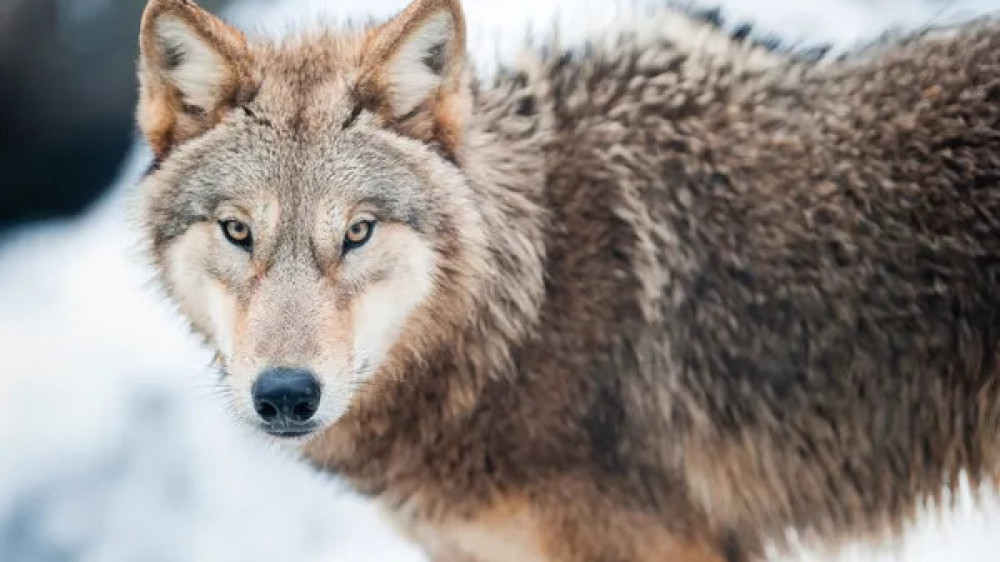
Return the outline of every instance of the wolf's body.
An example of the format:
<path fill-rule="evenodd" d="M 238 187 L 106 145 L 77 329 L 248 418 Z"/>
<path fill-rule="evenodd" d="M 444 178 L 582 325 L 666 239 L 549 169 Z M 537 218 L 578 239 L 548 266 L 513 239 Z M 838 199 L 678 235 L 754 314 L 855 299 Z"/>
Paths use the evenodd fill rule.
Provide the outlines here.
<path fill-rule="evenodd" d="M 219 348 L 239 403 L 261 364 L 332 365 L 344 353 L 324 340 L 357 340 L 342 327 L 375 322 L 352 304 L 370 278 L 380 297 L 409 310 L 375 368 L 344 383 L 324 372 L 323 388 L 349 387 L 346 401 L 327 426 L 302 445 L 315 466 L 336 472 L 384 504 L 437 561 L 686 561 L 754 558 L 789 525 L 829 540 L 892 529 L 907 519 L 921 499 L 953 484 L 964 469 L 976 483 L 1000 474 L 1000 391 L 996 360 L 1000 317 L 1000 25 L 987 23 L 870 51 L 834 64 L 811 63 L 751 47 L 682 16 L 665 15 L 645 32 L 578 52 L 554 53 L 502 74 L 494 86 L 465 89 L 461 14 L 453 1 L 422 0 L 391 25 L 361 34 L 313 37 L 279 46 L 241 46 L 240 37 L 183 0 L 153 0 L 144 25 L 144 99 L 139 118 L 161 161 L 143 187 L 154 255 L 169 289 L 199 330 Z M 412 153 L 427 197 L 399 202 L 395 193 L 372 191 L 400 208 L 411 235 L 390 221 L 378 231 L 407 250 L 386 260 L 395 268 L 426 248 L 393 286 L 391 268 L 344 288 L 333 281 L 347 265 L 322 266 L 322 244 L 311 231 L 317 208 L 375 177 L 380 189 L 412 190 L 392 155 Z M 368 82 L 366 52 L 397 44 L 376 34 L 407 34 L 440 12 L 454 17 L 451 40 L 415 59 L 445 78 L 415 107 L 390 85 L 399 72 Z M 150 85 L 196 57 L 179 39 L 180 58 L 156 75 L 157 20 L 172 16 L 217 43 L 224 59 L 243 57 L 201 104 L 188 85 Z M 212 207 L 234 197 L 249 197 L 255 230 L 276 232 L 244 277 L 210 238 Z M 417 278 L 432 261 L 429 290 Z"/>

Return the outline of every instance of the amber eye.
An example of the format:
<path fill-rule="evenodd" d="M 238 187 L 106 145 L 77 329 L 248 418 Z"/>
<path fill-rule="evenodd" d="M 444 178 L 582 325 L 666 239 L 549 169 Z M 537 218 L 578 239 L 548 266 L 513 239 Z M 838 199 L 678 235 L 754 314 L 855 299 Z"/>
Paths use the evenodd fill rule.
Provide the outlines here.
<path fill-rule="evenodd" d="M 345 251 L 364 245 L 370 239 L 375 227 L 375 221 L 371 220 L 362 220 L 352 224 L 346 231 L 344 241 L 344 247 Z"/>
<path fill-rule="evenodd" d="M 221 221 L 220 225 L 225 236 L 229 242 L 248 251 L 252 248 L 252 235 L 250 227 L 245 222 L 233 219 Z"/>

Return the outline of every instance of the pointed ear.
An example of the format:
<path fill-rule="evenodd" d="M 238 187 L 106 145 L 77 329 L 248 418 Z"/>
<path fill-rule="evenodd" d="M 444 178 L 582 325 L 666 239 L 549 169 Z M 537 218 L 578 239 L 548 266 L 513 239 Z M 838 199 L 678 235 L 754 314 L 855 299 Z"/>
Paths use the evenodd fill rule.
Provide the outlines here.
<path fill-rule="evenodd" d="M 464 17 L 458 0 L 416 0 L 401 14 L 387 23 L 370 31 L 366 38 L 358 90 L 368 105 L 375 107 L 387 124 L 412 137 L 437 144 L 447 153 L 454 155 L 459 146 L 470 109 L 470 92 L 466 74 L 465 29 Z"/>
<path fill-rule="evenodd" d="M 225 113 L 253 92 L 250 54 L 243 34 L 206 12 L 189 0 L 149 0 L 141 23 L 139 73 L 140 97 L 137 115 L 139 125 L 158 158 L 162 158 L 176 145 L 201 134 L 219 122 Z"/>

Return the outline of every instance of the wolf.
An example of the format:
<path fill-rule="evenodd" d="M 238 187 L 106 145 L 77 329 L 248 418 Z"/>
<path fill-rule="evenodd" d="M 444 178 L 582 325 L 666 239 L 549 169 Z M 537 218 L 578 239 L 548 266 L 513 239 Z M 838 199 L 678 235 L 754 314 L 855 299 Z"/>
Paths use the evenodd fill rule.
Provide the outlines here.
<path fill-rule="evenodd" d="M 767 544 L 783 545 L 788 528 L 826 544 L 898 531 L 920 504 L 967 477 L 975 484 L 995 483 L 1000 472 L 1000 27 L 993 18 L 897 40 L 832 61 L 807 59 L 727 34 L 711 23 L 671 10 L 576 49 L 538 49 L 488 82 L 476 79 L 465 53 L 465 24 L 459 0 L 417 0 L 390 21 L 297 34 L 280 41 L 249 38 L 188 0 L 149 0 L 140 27 L 138 123 L 156 158 L 137 190 L 145 243 L 165 291 L 218 355 L 220 379 L 236 417 L 372 498 L 437 562 L 735 561 L 760 559 Z"/>

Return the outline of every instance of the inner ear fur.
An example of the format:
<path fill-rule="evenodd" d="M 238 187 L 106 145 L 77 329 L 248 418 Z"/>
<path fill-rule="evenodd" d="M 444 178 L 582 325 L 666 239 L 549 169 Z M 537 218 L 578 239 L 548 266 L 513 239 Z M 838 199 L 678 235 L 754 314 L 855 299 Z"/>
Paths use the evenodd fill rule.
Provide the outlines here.
<path fill-rule="evenodd" d="M 243 34 L 188 0 L 149 0 L 143 15 L 140 33 L 140 52 L 139 75 L 140 92 L 137 116 L 139 126 L 158 158 L 164 157 L 173 147 L 204 132 L 218 123 L 226 112 L 253 95 L 255 81 L 251 73 L 252 65 L 251 54 Z"/>
<path fill-rule="evenodd" d="M 378 113 L 386 124 L 411 137 L 436 144 L 447 153 L 454 155 L 459 148 L 470 110 L 470 96 L 467 74 L 465 19 L 458 0 L 417 0 L 408 6 L 400 15 L 367 33 L 363 47 L 362 69 L 356 86 L 364 104 Z"/>

